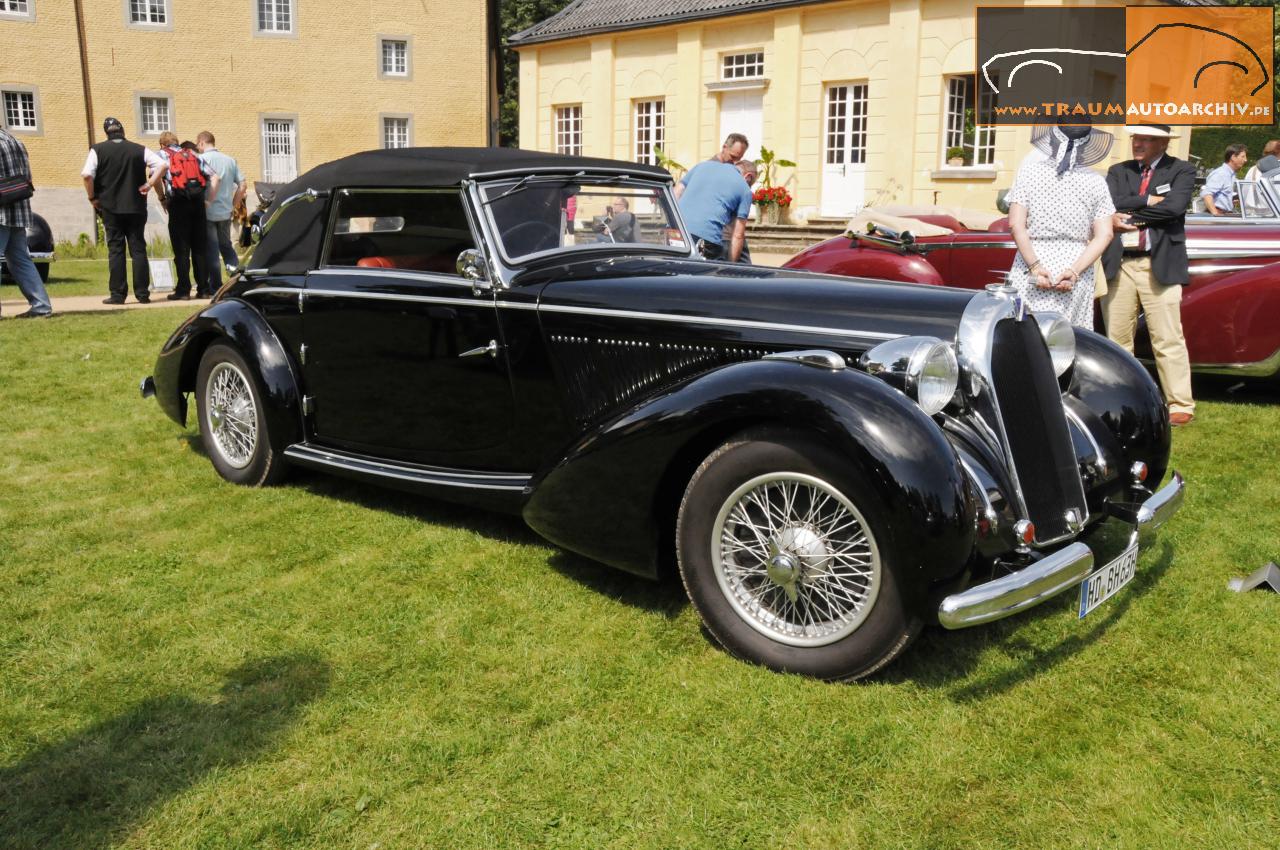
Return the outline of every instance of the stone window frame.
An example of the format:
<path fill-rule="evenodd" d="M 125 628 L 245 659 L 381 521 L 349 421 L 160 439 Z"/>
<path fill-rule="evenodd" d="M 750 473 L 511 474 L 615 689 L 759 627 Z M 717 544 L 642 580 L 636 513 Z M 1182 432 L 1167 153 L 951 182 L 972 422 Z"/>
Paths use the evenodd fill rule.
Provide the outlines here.
<path fill-rule="evenodd" d="M 413 77 L 413 37 L 409 35 L 380 34 L 376 36 L 377 54 L 378 80 L 410 81 Z M 405 46 L 405 73 L 388 72 L 384 63 L 384 44 L 388 42 L 402 42 Z"/>
<path fill-rule="evenodd" d="M 173 21 L 173 0 L 159 0 L 163 9 L 164 21 L 160 23 L 154 23 L 142 21 L 134 21 L 133 16 L 133 3 L 149 3 L 153 0 L 122 0 L 125 28 L 144 31 L 170 31 L 174 30 Z"/>
<path fill-rule="evenodd" d="M 134 91 L 133 96 L 135 128 L 137 136 L 149 138 L 158 138 L 160 134 L 167 130 L 171 131 L 177 126 L 175 105 L 176 101 L 174 94 L 169 91 Z M 143 99 L 161 99 L 167 101 L 168 123 L 167 128 L 152 131 L 146 130 L 143 118 Z"/>
<path fill-rule="evenodd" d="M 268 164 L 267 121 L 291 121 L 293 127 L 292 142 L 293 140 L 294 179 L 302 173 L 301 162 L 301 127 L 298 113 L 274 112 L 262 112 L 258 116 L 261 163 L 261 168 L 264 182 L 292 182 L 282 180 L 274 174 L 268 175 Z"/>
<path fill-rule="evenodd" d="M 251 12 L 251 32 L 254 37 L 267 38 L 297 38 L 299 33 L 298 10 L 298 0 L 250 0 Z M 261 21 L 261 13 L 264 3 L 283 4 L 287 5 L 289 24 L 289 30 L 262 29 L 260 25 Z"/>
<path fill-rule="evenodd" d="M 406 147 L 414 147 L 414 117 L 412 113 L 400 113 L 384 112 L 379 114 L 379 148 L 388 150 L 386 129 L 388 120 L 402 120 L 406 122 Z"/>
<path fill-rule="evenodd" d="M 0 1 L 0 19 L 10 21 L 22 21 L 33 22 L 36 17 L 36 8 L 37 0 L 9 0 L 6 2 Z M 8 8 L 8 2 L 16 3 L 22 3 L 26 11 L 18 11 Z"/>
<path fill-rule="evenodd" d="M 14 83 L 0 84 L 0 124 L 12 134 L 33 137 L 44 136 L 44 126 L 42 118 L 42 103 L 38 86 Z M 8 125 L 7 112 L 4 108 L 3 94 L 31 94 L 35 120 L 35 127 L 18 127 Z"/>

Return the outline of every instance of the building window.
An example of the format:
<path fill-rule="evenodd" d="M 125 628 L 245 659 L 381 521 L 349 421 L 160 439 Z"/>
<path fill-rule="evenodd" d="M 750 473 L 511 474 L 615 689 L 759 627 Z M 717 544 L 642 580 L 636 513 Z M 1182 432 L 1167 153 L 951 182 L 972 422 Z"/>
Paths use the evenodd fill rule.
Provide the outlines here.
<path fill-rule="evenodd" d="M 264 181 L 271 183 L 283 183 L 293 181 L 297 176 L 297 141 L 295 120 L 290 118 L 264 118 L 262 122 Z"/>
<path fill-rule="evenodd" d="M 764 52 L 751 52 L 753 53 L 731 54 L 722 57 L 722 79 L 727 80 L 759 78 L 764 76 Z"/>
<path fill-rule="evenodd" d="M 169 97 L 147 96 L 139 96 L 138 103 L 139 127 L 142 135 L 158 135 L 164 131 L 171 130 L 173 126 L 170 101 Z"/>
<path fill-rule="evenodd" d="M 945 162 L 956 149 L 963 149 L 964 165 L 993 165 L 995 158 L 995 140 L 996 128 L 992 126 L 981 126 L 976 123 L 977 110 L 974 101 L 974 82 L 971 76 L 958 76 L 947 79 L 946 106 L 943 161 Z M 996 93 L 984 89 L 981 95 L 982 111 L 990 114 L 996 103 Z"/>
<path fill-rule="evenodd" d="M 832 165 L 861 164 L 866 162 L 868 85 L 864 84 L 851 85 L 833 85 L 828 88 L 826 111 L 826 145 L 825 162 Z"/>
<path fill-rule="evenodd" d="M 35 131 L 39 129 L 38 125 L 35 94 L 31 91 L 15 91 L 5 90 L 3 94 L 4 125 L 6 129 L 18 131 Z"/>
<path fill-rule="evenodd" d="M 166 26 L 168 22 L 168 0 L 128 0 L 129 24 L 144 26 Z"/>
<path fill-rule="evenodd" d="M 0 17 L 5 17 L 25 19 L 33 19 L 35 0 L 0 0 Z"/>
<path fill-rule="evenodd" d="M 661 99 L 636 101 L 634 111 L 634 157 L 636 162 L 645 164 L 658 165 L 657 149 L 665 146 L 665 101 Z"/>
<path fill-rule="evenodd" d="M 257 30 L 261 33 L 274 33 L 285 34 L 292 33 L 294 17 L 293 10 L 294 0 L 256 0 L 257 6 Z"/>
<path fill-rule="evenodd" d="M 562 154 L 575 155 L 582 155 L 582 109 L 581 104 L 566 106 L 555 108 L 555 151 Z"/>
<path fill-rule="evenodd" d="M 403 116 L 383 116 L 382 121 L 382 145 L 383 149 L 406 148 L 411 145 L 410 118 Z"/>
<path fill-rule="evenodd" d="M 409 72 L 408 44 L 407 40 L 381 39 L 381 74 L 385 76 L 406 77 Z"/>

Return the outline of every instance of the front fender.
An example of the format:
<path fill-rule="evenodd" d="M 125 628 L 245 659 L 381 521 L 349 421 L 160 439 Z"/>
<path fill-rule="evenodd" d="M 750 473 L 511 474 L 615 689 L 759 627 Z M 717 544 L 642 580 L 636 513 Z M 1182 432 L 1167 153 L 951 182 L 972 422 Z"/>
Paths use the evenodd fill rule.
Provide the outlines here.
<path fill-rule="evenodd" d="M 263 317 L 244 301 L 232 298 L 220 301 L 186 320 L 165 343 L 157 359 L 154 372 L 155 396 L 163 411 L 178 424 L 186 426 L 187 406 L 186 394 L 195 390 L 197 372 L 201 358 L 211 343 L 224 340 L 238 347 L 262 389 L 267 427 L 274 444 L 284 446 L 302 440 L 302 410 L 300 384 L 295 366 L 279 339 Z"/>
<path fill-rule="evenodd" d="M 643 403 L 579 439 L 554 466 L 536 476 L 523 515 L 532 528 L 559 545 L 605 563 L 653 577 L 673 541 L 675 513 L 693 470 L 727 437 L 760 423 L 779 426 L 822 441 L 843 456 L 880 497 L 895 562 L 903 569 L 906 592 L 923 596 L 928 584 L 961 571 L 973 550 L 977 511 L 956 454 L 940 428 L 909 399 L 881 381 L 851 369 L 832 371 L 786 361 L 759 360 L 724 366 Z"/>
<path fill-rule="evenodd" d="M 1153 485 L 1161 481 L 1168 466 L 1171 444 L 1171 434 L 1167 410 L 1159 387 L 1142 365 L 1122 348 L 1099 334 L 1076 328 L 1076 358 L 1070 374 L 1067 392 L 1081 401 L 1114 436 L 1118 447 L 1119 456 L 1106 459 L 1124 474 L 1136 460 L 1146 463 L 1148 468 L 1148 483 Z"/>

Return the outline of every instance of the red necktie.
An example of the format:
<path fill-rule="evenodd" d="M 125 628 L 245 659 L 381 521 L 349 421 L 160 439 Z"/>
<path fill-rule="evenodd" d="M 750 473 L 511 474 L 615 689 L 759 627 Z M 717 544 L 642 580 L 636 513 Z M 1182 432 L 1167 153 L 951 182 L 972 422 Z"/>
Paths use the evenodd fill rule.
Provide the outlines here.
<path fill-rule="evenodd" d="M 1137 193 L 1145 199 L 1153 170 L 1145 163 L 1142 167 L 1142 179 Z M 1143 251 L 1148 250 L 1146 229 L 1142 227 L 1139 231 L 1138 242 L 1138 248 Z"/>

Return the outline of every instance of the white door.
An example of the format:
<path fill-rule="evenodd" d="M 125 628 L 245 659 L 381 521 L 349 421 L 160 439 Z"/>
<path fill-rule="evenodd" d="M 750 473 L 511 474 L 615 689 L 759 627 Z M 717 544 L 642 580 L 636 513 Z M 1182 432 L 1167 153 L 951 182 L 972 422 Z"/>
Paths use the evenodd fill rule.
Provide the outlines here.
<path fill-rule="evenodd" d="M 827 86 L 825 99 L 824 152 L 821 203 L 822 216 L 841 217 L 852 215 L 861 209 L 865 202 L 865 171 L 867 132 L 867 84 L 841 84 Z"/>
<path fill-rule="evenodd" d="M 730 133 L 740 133 L 746 136 L 750 145 L 744 157 L 753 160 L 758 159 L 759 149 L 763 139 L 763 108 L 762 93 L 758 91 L 723 91 L 720 95 L 720 131 L 715 153 L 719 153 L 719 146 Z"/>
<path fill-rule="evenodd" d="M 292 119 L 263 119 L 264 182 L 275 183 L 292 182 L 297 176 L 297 159 L 296 126 Z"/>

